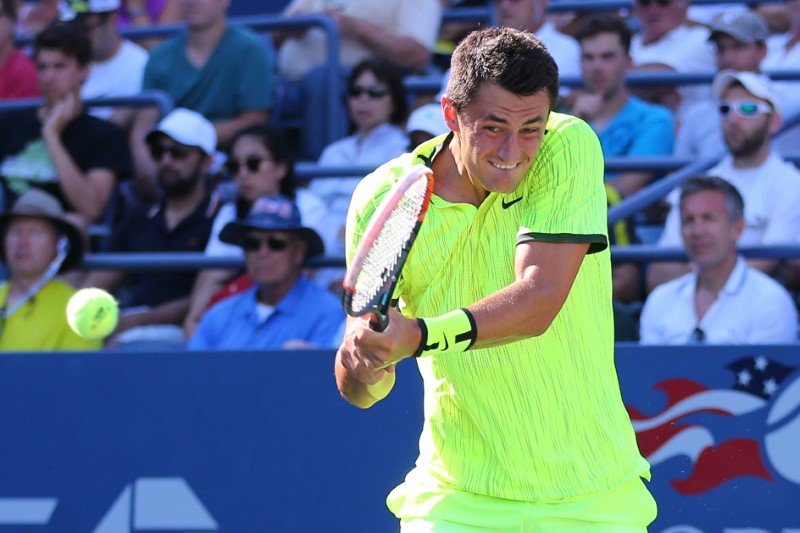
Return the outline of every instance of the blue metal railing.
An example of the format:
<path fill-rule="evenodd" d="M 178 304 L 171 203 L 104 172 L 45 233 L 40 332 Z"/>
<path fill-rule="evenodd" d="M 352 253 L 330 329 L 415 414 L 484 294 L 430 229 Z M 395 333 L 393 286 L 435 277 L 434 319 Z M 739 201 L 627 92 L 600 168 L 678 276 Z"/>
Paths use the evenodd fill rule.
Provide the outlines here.
<path fill-rule="evenodd" d="M 154 106 L 158 108 L 162 117 L 173 109 L 174 105 L 170 96 L 162 91 L 145 91 L 136 95 L 115 97 L 97 98 L 83 100 L 83 104 L 88 107 L 114 107 L 118 106 L 131 107 L 147 107 Z M 27 98 L 21 99 L 7 100 L 0 102 L 0 111 L 14 109 L 29 108 L 33 108 L 41 106 L 43 102 L 42 98 Z"/>

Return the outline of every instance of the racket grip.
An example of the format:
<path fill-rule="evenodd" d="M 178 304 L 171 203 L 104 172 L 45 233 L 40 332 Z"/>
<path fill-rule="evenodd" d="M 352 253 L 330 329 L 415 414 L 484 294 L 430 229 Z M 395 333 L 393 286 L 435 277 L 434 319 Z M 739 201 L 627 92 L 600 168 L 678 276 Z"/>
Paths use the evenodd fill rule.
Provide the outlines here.
<path fill-rule="evenodd" d="M 373 331 L 382 332 L 387 328 L 389 323 L 389 319 L 388 314 L 382 313 L 378 311 L 373 311 L 373 318 L 370 319 L 369 326 Z"/>

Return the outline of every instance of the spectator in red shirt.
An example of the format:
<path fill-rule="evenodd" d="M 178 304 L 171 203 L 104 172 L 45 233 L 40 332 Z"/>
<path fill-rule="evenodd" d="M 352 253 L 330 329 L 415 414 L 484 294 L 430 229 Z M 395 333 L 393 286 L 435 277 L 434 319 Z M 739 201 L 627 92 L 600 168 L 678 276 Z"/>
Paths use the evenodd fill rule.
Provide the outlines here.
<path fill-rule="evenodd" d="M 17 19 L 17 12 L 14 0 L 0 0 L 0 100 L 30 97 L 35 97 L 40 95 L 35 65 L 33 61 L 22 51 L 15 48 L 15 30 Z"/>

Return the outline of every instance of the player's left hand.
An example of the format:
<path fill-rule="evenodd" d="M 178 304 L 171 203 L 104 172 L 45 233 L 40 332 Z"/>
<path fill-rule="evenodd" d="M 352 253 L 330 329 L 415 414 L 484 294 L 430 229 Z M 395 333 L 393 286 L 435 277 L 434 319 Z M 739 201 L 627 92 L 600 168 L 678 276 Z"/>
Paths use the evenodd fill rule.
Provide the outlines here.
<path fill-rule="evenodd" d="M 412 356 L 419 345 L 421 334 L 416 320 L 407 318 L 395 310 L 390 308 L 389 315 L 389 326 L 382 332 L 378 332 L 371 329 L 369 323 L 371 316 L 367 315 L 351 322 L 346 335 L 352 343 L 354 349 L 353 354 L 366 368 L 374 370 L 383 369 L 396 364 L 403 359 Z"/>

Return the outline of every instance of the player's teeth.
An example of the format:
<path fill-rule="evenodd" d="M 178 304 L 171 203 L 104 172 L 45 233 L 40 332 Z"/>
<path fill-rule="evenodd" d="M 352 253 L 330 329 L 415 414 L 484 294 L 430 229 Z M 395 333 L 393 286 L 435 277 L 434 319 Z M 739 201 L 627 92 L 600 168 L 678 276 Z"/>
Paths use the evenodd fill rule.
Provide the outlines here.
<path fill-rule="evenodd" d="M 495 167 L 504 170 L 511 169 L 515 168 L 516 165 L 510 165 L 494 164 Z"/>

